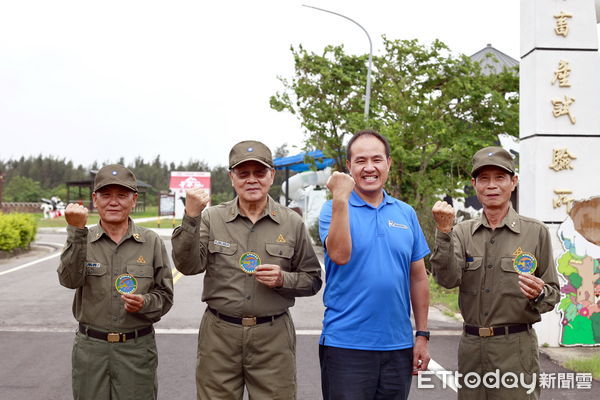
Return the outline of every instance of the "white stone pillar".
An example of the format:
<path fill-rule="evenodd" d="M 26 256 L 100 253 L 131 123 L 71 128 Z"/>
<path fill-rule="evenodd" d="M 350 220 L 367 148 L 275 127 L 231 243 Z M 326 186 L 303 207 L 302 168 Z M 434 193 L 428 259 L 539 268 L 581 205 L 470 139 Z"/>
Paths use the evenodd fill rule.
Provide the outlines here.
<path fill-rule="evenodd" d="M 599 0 L 521 0 L 520 130 L 520 162 L 519 213 L 542 221 L 547 224 L 552 235 L 555 258 L 558 259 L 566 253 L 565 242 L 558 235 L 559 228 L 569 217 L 568 212 L 575 201 L 600 195 L 600 58 L 598 50 L 596 7 L 600 4 Z M 535 325 L 540 344 L 546 343 L 553 347 L 563 343 L 563 324 L 566 320 L 564 312 L 557 309 L 543 315 L 542 322 Z M 559 274 L 562 288 L 570 283 L 570 277 Z M 585 310 L 577 303 L 578 311 L 584 318 Z M 575 317 L 572 307 L 568 317 Z"/>

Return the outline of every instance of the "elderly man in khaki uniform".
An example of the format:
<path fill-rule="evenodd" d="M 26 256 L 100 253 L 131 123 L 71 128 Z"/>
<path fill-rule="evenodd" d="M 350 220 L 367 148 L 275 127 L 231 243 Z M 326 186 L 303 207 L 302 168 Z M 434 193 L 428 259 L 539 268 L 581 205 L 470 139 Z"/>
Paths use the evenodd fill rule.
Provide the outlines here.
<path fill-rule="evenodd" d="M 539 221 L 519 215 L 511 206 L 510 197 L 518 182 L 511 155 L 500 147 L 486 147 L 473 156 L 472 183 L 483 209 L 482 218 L 465 221 L 453 226 L 455 213 L 453 208 L 445 202 L 437 202 L 432 209 L 437 228 L 435 248 L 431 260 L 434 277 L 439 284 L 447 288 L 459 286 L 459 303 L 464 322 L 464 331 L 459 345 L 458 362 L 459 372 L 464 377 L 457 382 L 462 386 L 458 392 L 458 399 L 538 399 L 540 387 L 536 384 L 539 374 L 538 342 L 532 325 L 542 319 L 540 314 L 552 310 L 559 299 L 559 288 L 548 229 Z M 484 381 L 477 382 L 478 377 Z"/>
<path fill-rule="evenodd" d="M 88 209 L 78 204 L 69 204 L 65 211 L 68 235 L 58 271 L 60 285 L 76 290 L 72 312 L 79 323 L 72 354 L 72 379 L 74 399 L 110 400 L 157 399 L 157 354 L 153 326 L 171 307 L 173 302 L 173 287 L 171 270 L 164 243 L 154 232 L 137 226 L 129 217 L 138 197 L 136 179 L 130 170 L 120 165 L 107 165 L 98 171 L 94 184 L 93 201 L 100 217 L 99 224 L 91 228 L 86 228 Z"/>
<path fill-rule="evenodd" d="M 255 141 L 245 141 L 234 145 L 229 156 L 229 175 L 237 196 L 234 200 L 205 209 L 210 197 L 201 189 L 192 189 L 186 193 L 185 215 L 181 226 L 174 231 L 172 239 L 174 261 L 177 269 L 188 276 L 205 272 L 202 300 L 208 305 L 202 320 L 199 332 L 196 376 L 197 398 L 203 400 L 242 399 L 245 385 L 251 399 L 289 400 L 296 398 L 295 330 L 287 308 L 294 305 L 295 297 L 315 295 L 321 287 L 320 266 L 301 218 L 297 213 L 275 202 L 268 194 L 274 178 L 274 172 L 271 151 L 262 143 Z"/>

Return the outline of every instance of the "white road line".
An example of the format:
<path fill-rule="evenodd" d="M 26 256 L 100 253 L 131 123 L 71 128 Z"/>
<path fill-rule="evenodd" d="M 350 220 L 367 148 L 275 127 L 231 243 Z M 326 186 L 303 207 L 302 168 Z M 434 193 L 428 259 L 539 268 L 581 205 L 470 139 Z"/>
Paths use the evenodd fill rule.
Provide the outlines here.
<path fill-rule="evenodd" d="M 64 243 L 48 242 L 39 241 L 35 241 L 34 244 L 40 245 L 53 246 L 64 247 L 65 245 Z"/>
<path fill-rule="evenodd" d="M 50 327 L 1 327 L 0 332 L 9 332 L 32 333 L 69 333 L 74 332 L 78 329 L 76 327 L 70 328 L 58 327 L 54 328 Z M 155 331 L 158 334 L 189 334 L 198 335 L 198 328 L 156 328 Z M 296 334 L 299 336 L 317 336 L 321 334 L 321 330 L 296 330 Z"/>
<path fill-rule="evenodd" d="M 428 366 L 429 370 L 434 372 L 436 377 L 440 379 L 444 384 L 455 392 L 457 392 L 457 388 L 455 384 L 455 378 L 453 373 L 448 371 L 439 364 L 435 360 L 431 359 Z"/>
<path fill-rule="evenodd" d="M 49 260 L 57 257 L 61 254 L 57 252 L 57 253 L 51 255 L 31 262 L 18 266 L 2 272 L 0 272 L 0 276 L 13 272 L 32 266 L 41 262 Z"/>

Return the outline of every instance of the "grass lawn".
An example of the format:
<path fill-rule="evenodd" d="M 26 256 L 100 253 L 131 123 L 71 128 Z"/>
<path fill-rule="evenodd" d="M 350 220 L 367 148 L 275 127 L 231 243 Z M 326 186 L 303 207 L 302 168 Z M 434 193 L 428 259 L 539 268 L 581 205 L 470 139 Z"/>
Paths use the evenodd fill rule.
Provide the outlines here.
<path fill-rule="evenodd" d="M 446 309 L 445 315 L 446 314 L 453 317 L 455 313 L 460 313 L 458 305 L 458 288 L 448 289 L 442 287 L 437 284 L 434 279 L 430 274 L 428 278 L 429 280 L 430 302 L 431 305 L 438 305 L 442 308 Z"/>
<path fill-rule="evenodd" d="M 600 354 L 589 357 L 591 358 L 575 359 L 570 360 L 565 363 L 565 367 L 573 370 L 577 372 L 591 372 L 594 379 L 600 379 Z"/>
<path fill-rule="evenodd" d="M 34 215 L 38 220 L 38 227 L 66 227 L 66 222 L 63 216 L 53 219 L 43 219 L 43 213 L 39 213 Z M 145 212 L 142 212 L 131 214 L 132 219 L 140 218 L 155 217 L 158 215 L 158 210 L 157 206 L 147 206 Z M 98 214 L 93 212 L 94 213 L 89 214 L 87 224 L 97 224 L 99 220 Z"/>

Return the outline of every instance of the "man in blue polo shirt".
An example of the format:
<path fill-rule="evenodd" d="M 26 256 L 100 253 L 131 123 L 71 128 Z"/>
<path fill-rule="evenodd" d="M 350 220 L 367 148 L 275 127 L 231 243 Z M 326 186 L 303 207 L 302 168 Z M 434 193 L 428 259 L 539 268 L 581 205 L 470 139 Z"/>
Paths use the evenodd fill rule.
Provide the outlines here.
<path fill-rule="evenodd" d="M 322 207 L 319 221 L 320 235 L 325 246 L 326 282 L 324 301 L 326 307 L 319 349 L 323 399 L 407 399 L 410 389 L 412 372 L 426 370 L 429 361 L 427 321 L 429 298 L 428 282 L 423 258 L 430 253 L 413 207 L 390 196 L 383 190 L 391 164 L 389 143 L 383 136 L 372 130 L 356 132 L 347 145 L 347 165 L 350 175 L 337 172 L 333 174 L 327 184 L 334 197 Z M 410 320 L 411 302 L 417 331 L 414 342 Z"/>

